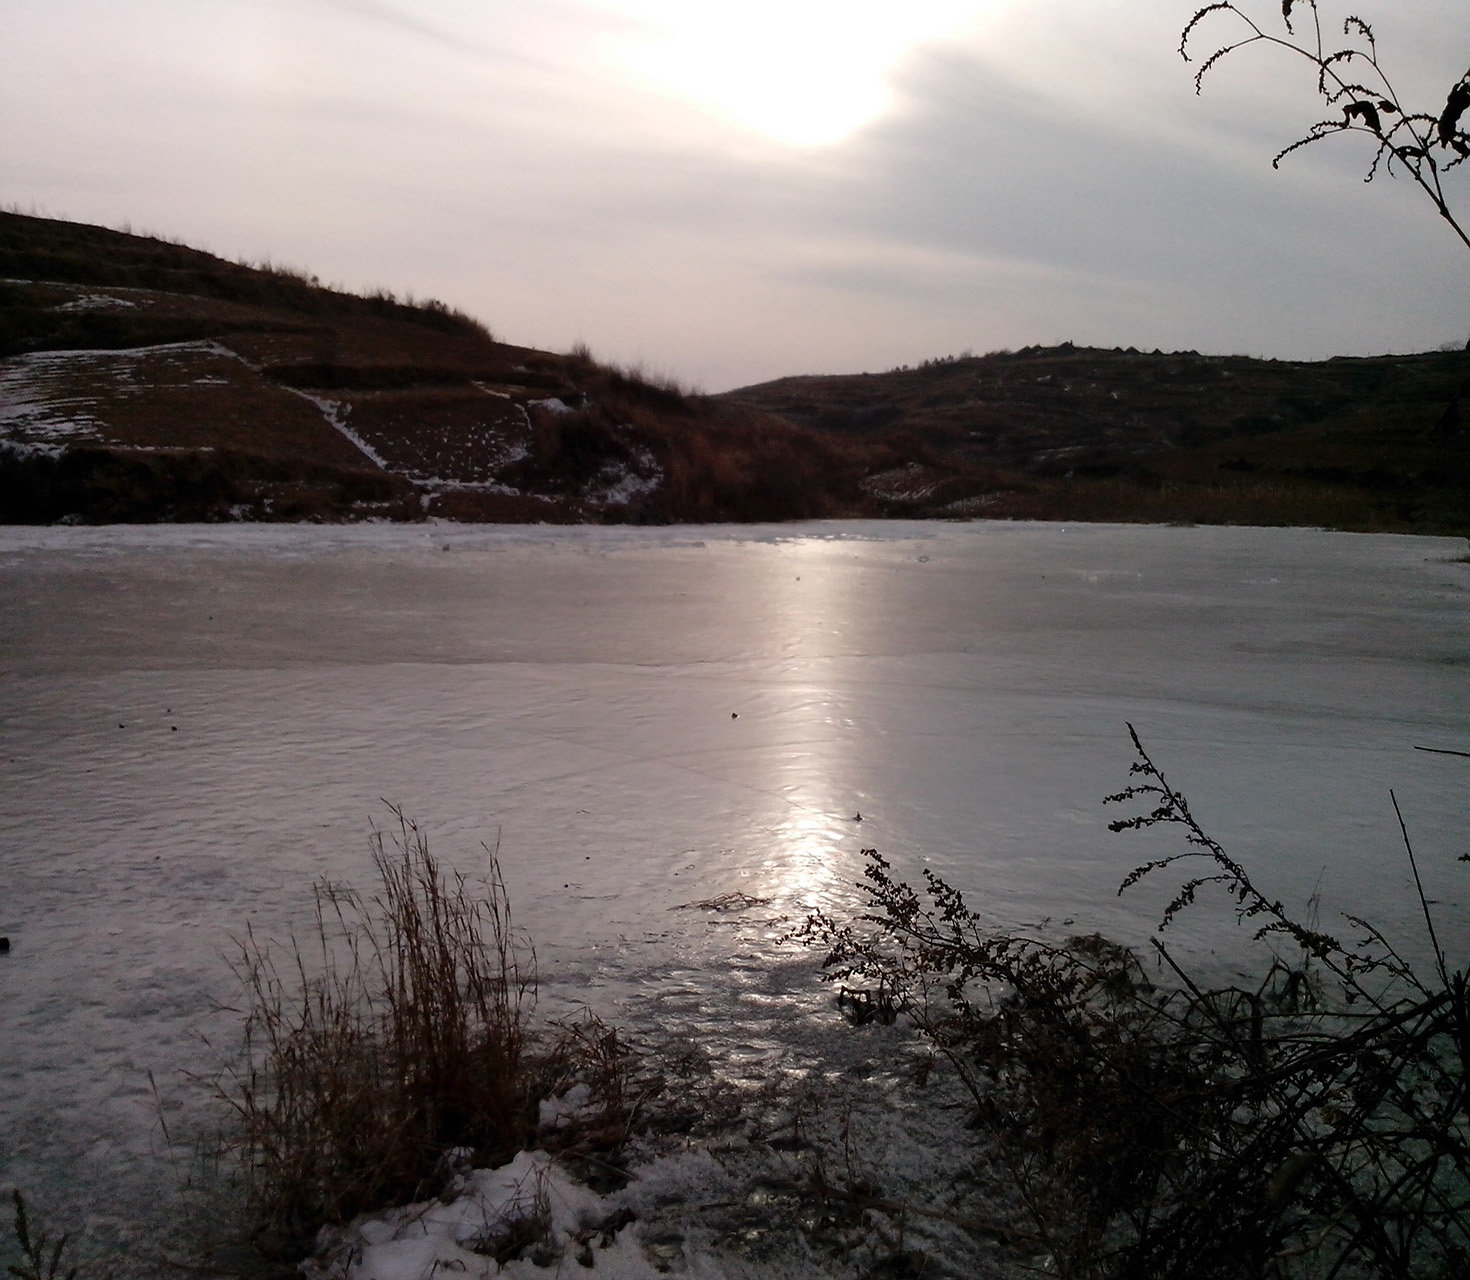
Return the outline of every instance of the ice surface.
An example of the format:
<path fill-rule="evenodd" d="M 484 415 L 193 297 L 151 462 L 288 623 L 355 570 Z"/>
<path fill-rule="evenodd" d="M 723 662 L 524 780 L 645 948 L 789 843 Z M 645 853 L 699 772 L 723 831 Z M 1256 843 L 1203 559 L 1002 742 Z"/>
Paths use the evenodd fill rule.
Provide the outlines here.
<path fill-rule="evenodd" d="M 207 1071 L 238 1025 L 226 955 L 246 924 L 272 937 L 307 924 L 314 878 L 369 883 L 368 831 L 389 799 L 420 820 L 443 859 L 473 873 L 497 842 L 519 923 L 535 936 L 551 1007 L 586 1001 L 611 1018 L 705 1039 L 737 1073 L 764 1076 L 840 1034 L 808 956 L 780 953 L 774 940 L 811 905 L 850 902 L 864 846 L 883 849 L 904 876 L 932 866 L 999 922 L 1049 918 L 1137 940 L 1155 918 L 1165 888 L 1114 896 L 1124 871 L 1162 847 L 1148 838 L 1108 835 L 1099 798 L 1126 781 L 1130 720 L 1215 835 L 1294 907 L 1320 892 L 1324 926 L 1354 909 L 1411 941 L 1421 932 L 1387 792 L 1397 790 L 1454 960 L 1466 961 L 1465 760 L 1413 748 L 1470 749 L 1470 569 L 1461 540 L 1262 530 L 1005 524 L 829 524 L 645 529 L 458 526 L 0 528 L 0 932 L 13 940 L 0 968 L 0 1176 L 103 1233 L 154 1232 L 174 1201 L 159 1107 L 175 1141 L 206 1113 L 181 1071 Z M 1177 943 L 1228 964 L 1239 934 L 1204 911 Z M 688 905 L 738 891 L 771 903 L 726 914 Z"/>

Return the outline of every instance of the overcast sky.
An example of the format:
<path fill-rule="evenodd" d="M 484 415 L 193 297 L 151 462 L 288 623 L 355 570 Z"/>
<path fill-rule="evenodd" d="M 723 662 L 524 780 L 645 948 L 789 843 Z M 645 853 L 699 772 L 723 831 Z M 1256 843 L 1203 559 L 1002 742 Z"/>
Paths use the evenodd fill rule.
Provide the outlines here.
<path fill-rule="evenodd" d="M 1307 358 L 1428 349 L 1470 334 L 1470 257 L 1406 181 L 1363 183 L 1367 140 L 1332 139 L 1271 168 L 1270 156 L 1321 116 L 1309 70 L 1257 49 L 1222 64 L 1197 98 L 1176 42 L 1195 0 L 223 0 L 0 0 L 0 201 L 16 209 L 170 235 L 226 256 L 305 266 L 331 282 L 439 297 L 480 317 L 507 341 L 559 350 L 584 340 L 598 356 L 674 374 L 711 392 L 787 374 L 878 370 L 946 353 L 1062 342 Z M 1436 110 L 1470 58 L 1466 0 L 1360 0 L 1405 102 Z M 1270 21 L 1278 0 L 1241 0 Z"/>

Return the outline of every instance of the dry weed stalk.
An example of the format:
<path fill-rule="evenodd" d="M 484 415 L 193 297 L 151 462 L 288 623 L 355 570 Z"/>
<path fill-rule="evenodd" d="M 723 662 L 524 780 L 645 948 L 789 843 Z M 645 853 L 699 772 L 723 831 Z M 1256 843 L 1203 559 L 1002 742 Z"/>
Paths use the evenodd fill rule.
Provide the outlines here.
<path fill-rule="evenodd" d="M 80 1268 L 69 1264 L 65 1254 L 72 1238 L 66 1233 L 53 1239 L 48 1232 L 32 1224 L 23 1195 L 19 1189 L 12 1189 L 11 1196 L 14 1207 L 13 1234 L 21 1256 L 20 1263 L 7 1265 L 7 1274 L 19 1280 L 77 1280 Z"/>
<path fill-rule="evenodd" d="M 444 1153 L 467 1148 L 482 1162 L 511 1155 L 534 1132 L 536 1104 L 567 1066 L 565 1055 L 533 1052 L 529 1022 L 536 995 L 535 958 L 530 944 L 514 931 L 505 888 L 493 852 L 482 883 L 442 869 L 421 830 L 395 808 L 396 832 L 373 837 L 381 890 L 370 899 L 326 882 L 316 886 L 316 940 L 277 949 L 248 932 L 239 949 L 237 969 L 250 997 L 240 1062 L 223 1074 L 216 1087 L 236 1115 L 249 1199 L 262 1227 L 294 1244 L 321 1224 L 437 1192 L 445 1181 Z"/>
<path fill-rule="evenodd" d="M 863 883 L 869 908 L 850 924 L 817 912 L 795 936 L 826 951 L 824 977 L 869 996 L 859 1007 L 899 1007 L 959 1072 L 1052 1271 L 1068 1277 L 1218 1278 L 1222 1280 L 1470 1275 L 1470 1108 L 1463 1068 L 1470 1046 L 1467 975 L 1448 968 L 1423 899 L 1435 973 L 1424 977 L 1368 922 L 1348 916 L 1364 940 L 1351 946 L 1291 918 L 1198 824 L 1135 735 L 1134 784 L 1109 801 L 1147 803 L 1147 811 L 1111 824 L 1115 831 L 1169 824 L 1183 829 L 1187 850 L 1136 868 L 1119 891 L 1186 858 L 1202 858 L 1207 868 L 1186 882 L 1164 913 L 1166 925 L 1209 883 L 1226 888 L 1257 939 L 1287 943 L 1256 986 L 1209 987 L 1196 980 L 1159 940 L 1153 946 L 1172 981 L 1155 988 L 1131 952 L 1093 934 L 1055 943 L 1024 935 L 993 933 L 953 888 L 927 870 L 922 894 L 894 877 L 889 863 L 871 849 Z"/>
<path fill-rule="evenodd" d="M 1381 61 L 1373 27 L 1354 13 L 1341 21 L 1345 47 L 1334 48 L 1325 35 L 1317 0 L 1281 0 L 1282 36 L 1267 29 L 1238 4 L 1226 0 L 1199 7 L 1182 31 L 1179 53 L 1191 62 L 1190 42 L 1202 24 L 1211 25 L 1228 15 L 1238 24 L 1239 36 L 1215 48 L 1201 63 L 1193 79 L 1198 94 L 1206 76 L 1224 57 L 1255 44 L 1278 48 L 1305 60 L 1315 71 L 1317 93 L 1327 107 L 1340 114 L 1313 124 L 1304 136 L 1280 150 L 1272 160 L 1275 168 L 1287 155 L 1322 139 L 1346 133 L 1367 134 L 1376 146 L 1365 181 L 1371 181 L 1381 168 L 1393 175 L 1396 164 L 1422 190 L 1465 247 L 1470 249 L 1470 237 L 1450 205 L 1442 177 L 1470 156 L 1470 134 L 1461 124 L 1470 104 L 1470 70 L 1449 88 L 1444 105 L 1433 112 L 1408 110 Z M 1293 9 L 1305 10 L 1305 35 L 1293 26 Z"/>

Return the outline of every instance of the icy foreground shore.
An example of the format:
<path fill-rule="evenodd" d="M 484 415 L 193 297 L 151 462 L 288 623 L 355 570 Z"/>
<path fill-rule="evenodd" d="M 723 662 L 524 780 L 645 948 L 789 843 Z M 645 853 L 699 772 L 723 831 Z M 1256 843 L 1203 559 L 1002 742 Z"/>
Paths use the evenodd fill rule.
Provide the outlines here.
<path fill-rule="evenodd" d="M 659 1275 L 617 1211 L 623 1207 L 568 1179 L 545 1152 L 524 1153 L 500 1169 L 475 1171 L 464 1177 L 453 1202 L 415 1205 L 365 1221 L 346 1234 L 326 1260 L 307 1274 L 352 1276 L 364 1280 L 416 1280 L 443 1270 L 470 1276 L 533 1274 L 570 1253 L 606 1274 L 635 1280 Z M 541 1219 L 542 1255 L 503 1264 L 484 1250 L 498 1237 L 509 1237 L 520 1223 Z"/>
<path fill-rule="evenodd" d="M 975 1109 L 957 1080 L 935 1064 L 923 1044 L 899 1026 L 820 1028 L 808 1048 L 812 1064 L 730 1092 L 688 1134 L 653 1133 L 632 1139 L 626 1170 L 533 1150 L 494 1170 L 460 1167 L 439 1199 L 364 1216 L 346 1227 L 324 1229 L 303 1272 L 311 1280 L 422 1280 L 445 1271 L 473 1276 L 595 1273 L 638 1280 L 674 1273 L 711 1279 L 904 1275 L 915 1265 L 932 1276 L 1002 1277 L 1037 1249 L 1028 1232 L 1007 1225 L 1024 1219 L 1015 1196 L 997 1188 L 1006 1181 L 966 1127 Z M 582 1085 L 541 1105 L 541 1135 L 551 1143 L 597 1110 Z"/>
<path fill-rule="evenodd" d="M 978 1277 L 1004 1274 L 993 1247 L 968 1235 L 959 1224 L 976 1202 L 970 1146 L 962 1127 L 966 1112 L 957 1095 L 929 1096 L 925 1110 L 903 1104 L 912 1087 L 859 1082 L 852 1074 L 827 1081 L 822 1101 L 810 1095 L 800 1141 L 750 1141 L 742 1135 L 647 1155 L 629 1166 L 627 1186 L 596 1192 L 544 1151 L 523 1152 L 501 1168 L 465 1170 L 440 1199 L 367 1216 L 346 1227 L 323 1230 L 316 1255 L 301 1268 L 308 1280 L 421 1280 L 447 1272 L 471 1277 L 594 1273 L 623 1280 L 649 1280 L 672 1273 L 715 1280 L 751 1277 L 860 1276 L 901 1259 L 923 1259 L 928 1273 Z M 839 1179 L 860 1174 L 884 1180 L 887 1192 L 939 1213 L 898 1226 L 899 1214 L 870 1215 L 849 1201 L 821 1202 L 810 1194 L 811 1177 L 818 1172 Z M 847 1146 L 855 1163 L 824 1170 L 822 1162 Z"/>
<path fill-rule="evenodd" d="M 0 1185 L 20 1185 L 49 1216 L 141 1257 L 183 1249 L 192 1136 L 207 1141 L 218 1112 L 185 1072 L 208 1077 L 239 1036 L 231 940 L 247 926 L 276 939 L 307 928 L 314 880 L 371 885 L 367 832 L 386 797 L 423 822 L 443 860 L 473 874 L 497 840 L 518 922 L 537 942 L 547 1013 L 589 1004 L 612 1022 L 700 1044 L 742 1088 L 793 1075 L 836 1097 L 840 1082 L 884 1075 L 896 1050 L 841 1025 L 807 955 L 784 953 L 775 941 L 811 907 L 850 905 L 864 847 L 880 847 L 909 878 L 932 866 L 1001 924 L 1047 917 L 1137 941 L 1157 917 L 1158 895 L 1114 896 L 1124 872 L 1154 849 L 1107 834 L 1099 797 L 1124 782 L 1131 720 L 1214 833 L 1294 905 L 1320 891 L 1324 919 L 1361 910 L 1397 937 L 1417 937 L 1416 908 L 1386 791 L 1397 790 L 1456 956 L 1466 953 L 1464 762 L 1413 748 L 1470 749 L 1470 571 L 1461 541 L 1280 530 L 829 524 L 695 529 L 181 527 L 0 529 L 0 931 L 14 944 L 0 964 Z M 1234 931 L 1203 922 L 1175 944 L 1228 962 Z M 766 901 L 759 910 L 720 914 L 690 905 L 734 892 Z M 864 1158 L 897 1150 L 876 1112 Z M 685 1203 L 726 1204 L 718 1179 Z M 698 1230 L 681 1228 L 685 1258 L 701 1257 Z"/>

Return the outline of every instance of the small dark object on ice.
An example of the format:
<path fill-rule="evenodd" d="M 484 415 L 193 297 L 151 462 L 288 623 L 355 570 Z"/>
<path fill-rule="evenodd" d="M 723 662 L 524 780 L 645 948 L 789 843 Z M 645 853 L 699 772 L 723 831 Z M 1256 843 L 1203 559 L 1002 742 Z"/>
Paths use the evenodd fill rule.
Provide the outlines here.
<path fill-rule="evenodd" d="M 8 937 L 4 936 L 0 936 L 0 954 L 7 953 L 10 951 L 10 941 Z"/>
<path fill-rule="evenodd" d="M 757 897 L 741 892 L 731 892 L 713 898 L 675 905 L 667 910 L 699 909 L 725 912 L 745 909 L 749 907 L 768 905 L 773 899 Z"/>
<path fill-rule="evenodd" d="M 738 718 L 738 713 L 732 711 L 731 716 L 732 720 Z"/>
<path fill-rule="evenodd" d="M 885 1025 L 895 1024 L 900 1010 L 900 1003 L 895 992 L 883 984 L 877 990 L 840 988 L 837 999 L 837 1007 L 851 1024 L 861 1026 L 876 1022 Z"/>
<path fill-rule="evenodd" d="M 859 823 L 863 821 L 862 816 L 860 812 L 856 812 L 854 817 L 852 820 Z"/>

